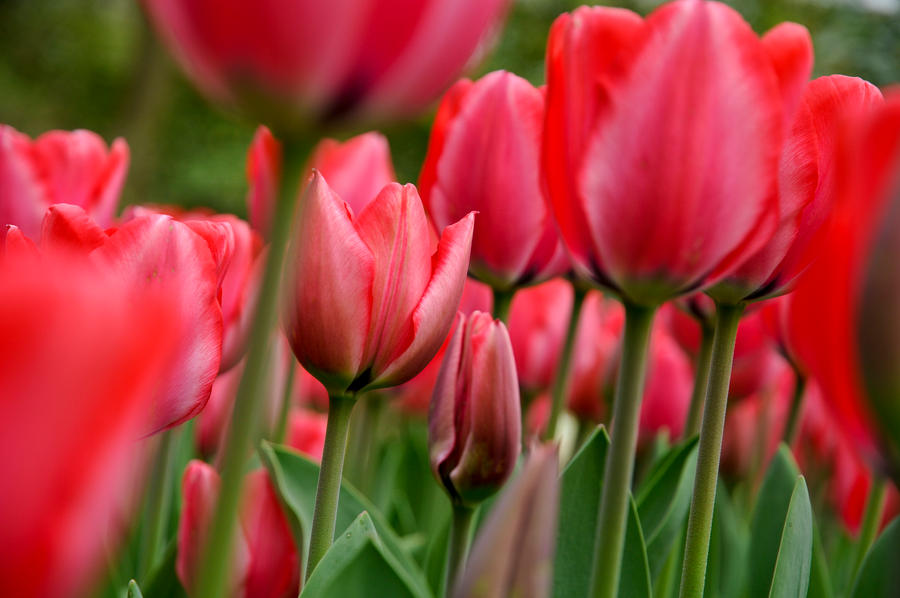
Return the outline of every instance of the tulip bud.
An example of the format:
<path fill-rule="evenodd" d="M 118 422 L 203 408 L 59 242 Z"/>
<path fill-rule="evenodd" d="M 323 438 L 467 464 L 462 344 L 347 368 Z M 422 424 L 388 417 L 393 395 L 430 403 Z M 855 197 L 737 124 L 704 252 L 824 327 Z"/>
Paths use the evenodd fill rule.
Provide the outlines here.
<path fill-rule="evenodd" d="M 538 446 L 532 451 L 519 476 L 502 494 L 492 509 L 477 538 L 466 568 L 453 593 L 454 598 L 485 598 L 503 596 L 515 596 L 519 598 L 545 598 L 549 596 L 556 539 L 559 488 L 557 451 L 552 445 Z"/>
<path fill-rule="evenodd" d="M 521 421 L 519 392 L 511 343 L 505 326 L 488 314 L 476 311 L 467 317 L 459 313 L 456 329 L 448 348 L 434 391 L 429 413 L 429 442 L 432 471 L 455 503 L 467 505 L 476 504 L 495 492 L 502 486 L 514 468 L 520 451 Z"/>

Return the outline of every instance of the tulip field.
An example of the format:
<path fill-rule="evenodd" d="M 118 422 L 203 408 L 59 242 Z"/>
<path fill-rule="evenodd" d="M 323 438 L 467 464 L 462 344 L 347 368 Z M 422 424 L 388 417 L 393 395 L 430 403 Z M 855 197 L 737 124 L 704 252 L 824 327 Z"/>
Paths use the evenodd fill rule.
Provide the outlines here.
<path fill-rule="evenodd" d="M 900 598 L 900 2 L 637 0 L 620 7 L 537 0 L 9 0 L 0 3 L 0 490 L 0 598 Z"/>

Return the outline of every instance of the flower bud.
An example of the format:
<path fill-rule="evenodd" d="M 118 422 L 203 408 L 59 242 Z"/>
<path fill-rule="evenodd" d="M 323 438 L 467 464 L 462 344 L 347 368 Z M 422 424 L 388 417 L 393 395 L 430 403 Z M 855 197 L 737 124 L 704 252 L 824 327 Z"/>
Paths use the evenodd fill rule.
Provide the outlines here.
<path fill-rule="evenodd" d="M 432 470 L 456 504 L 472 504 L 480 502 L 500 488 L 513 470 L 520 451 L 521 421 L 518 383 L 511 343 L 505 326 L 488 314 L 476 311 L 469 316 L 457 315 L 458 321 L 437 380 L 429 412 L 429 445 Z"/>

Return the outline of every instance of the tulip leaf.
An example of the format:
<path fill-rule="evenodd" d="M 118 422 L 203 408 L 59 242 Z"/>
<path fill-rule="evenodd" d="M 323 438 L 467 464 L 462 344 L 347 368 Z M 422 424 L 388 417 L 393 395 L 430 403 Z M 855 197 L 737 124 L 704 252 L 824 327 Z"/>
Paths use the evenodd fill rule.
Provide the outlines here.
<path fill-rule="evenodd" d="M 593 567 L 595 534 L 609 439 L 604 427 L 600 427 L 595 431 L 569 463 L 561 475 L 559 521 L 553 581 L 553 597 L 590 596 L 591 572 Z M 649 570 L 643 535 L 633 499 L 629 511 L 623 556 L 623 564 L 618 597 L 623 598 L 642 598 L 651 596 Z"/>
<path fill-rule="evenodd" d="M 827 560 L 818 527 L 814 520 L 813 546 L 812 559 L 812 568 L 810 576 L 809 596 L 819 598 L 834 598 L 835 595 Z M 875 598 L 871 596 L 867 598 Z"/>
<path fill-rule="evenodd" d="M 746 526 L 735 507 L 731 496 L 725 484 L 720 480 L 717 489 L 704 595 L 725 598 L 737 598 L 741 594 L 745 577 L 746 561 L 749 541 Z M 683 555 L 683 542 L 679 553 Z M 679 539 L 684 542 L 684 535 Z"/>
<path fill-rule="evenodd" d="M 177 555 L 177 539 L 173 538 L 169 543 L 159 564 L 150 574 L 147 580 L 142 580 L 144 584 L 143 591 L 148 598 L 164 597 L 169 598 L 186 598 L 186 594 L 175 570 Z"/>
<path fill-rule="evenodd" d="M 809 580 L 812 549 L 812 534 L 811 511 L 806 485 L 786 446 L 782 445 L 773 458 L 762 484 L 752 518 L 748 573 L 749 585 L 748 598 L 800 596 L 805 597 Z"/>
<path fill-rule="evenodd" d="M 896 598 L 900 584 L 900 527 L 900 518 L 895 518 L 874 543 L 863 561 L 852 590 L 851 598 Z"/>
<path fill-rule="evenodd" d="M 136 581 L 133 579 L 129 581 L 127 588 L 127 598 L 143 598 L 141 591 Z"/>
<path fill-rule="evenodd" d="M 697 455 L 697 438 L 692 439 L 674 448 L 654 466 L 640 490 L 636 499 L 639 517 L 645 536 L 652 580 L 656 580 L 666 563 L 676 541 L 680 538 L 690 506 Z"/>
<path fill-rule="evenodd" d="M 418 583 L 398 560 L 394 552 L 387 547 L 369 513 L 363 511 L 337 539 L 319 563 L 300 594 L 302 598 L 329 598 L 339 596 L 382 596 L 394 598 L 428 598 L 432 595 L 427 590 L 423 592 Z"/>
<path fill-rule="evenodd" d="M 292 527 L 304 549 L 303 554 L 308 554 L 308 531 L 311 525 L 320 466 L 288 447 L 263 443 L 259 452 L 262 461 L 269 472 L 280 499 L 293 518 Z M 379 541 L 392 556 L 393 560 L 401 566 L 415 585 L 417 596 L 431 595 L 424 575 L 395 532 L 370 501 L 344 480 L 340 492 L 335 529 L 344 529 L 351 525 L 361 512 L 366 511 L 378 535 Z"/>

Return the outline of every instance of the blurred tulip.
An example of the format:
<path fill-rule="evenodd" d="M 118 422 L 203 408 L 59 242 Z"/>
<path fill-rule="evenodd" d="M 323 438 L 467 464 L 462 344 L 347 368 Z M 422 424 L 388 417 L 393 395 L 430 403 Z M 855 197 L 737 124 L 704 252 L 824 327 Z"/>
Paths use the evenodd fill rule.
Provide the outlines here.
<path fill-rule="evenodd" d="M 500 290 L 509 290 L 521 285 L 536 283 L 563 273 L 569 268 L 547 201 L 540 159 L 545 93 L 511 72 L 496 71 L 475 82 L 463 78 L 446 94 L 435 119 L 419 187 L 429 215 L 440 229 L 473 211 L 478 211 L 473 238 L 470 274 Z"/>
<path fill-rule="evenodd" d="M 690 403 L 693 379 L 690 363 L 675 341 L 667 332 L 664 326 L 657 326 L 651 335 L 650 354 L 646 382 L 641 409 L 639 429 L 638 446 L 645 446 L 661 433 L 665 433 L 670 441 L 680 439 Z"/>
<path fill-rule="evenodd" d="M 128 146 L 122 138 L 116 139 L 110 148 L 97 134 L 84 130 L 47 132 L 33 141 L 8 125 L 0 125 L 0 226 L 14 224 L 33 240 L 38 238 L 45 211 L 51 204 L 64 203 L 80 206 L 102 227 L 111 226 L 128 167 L 129 157 Z"/>
<path fill-rule="evenodd" d="M 547 53 L 547 114 L 543 153 L 551 200 L 560 230 L 579 273 L 613 289 L 633 304 L 656 305 L 670 298 L 715 283 L 763 246 L 774 232 L 778 217 L 776 172 L 786 118 L 796 103 L 808 74 L 802 67 L 807 53 L 797 51 L 797 44 L 808 43 L 808 35 L 799 25 L 759 39 L 737 12 L 721 3 L 702 1 L 681 1 L 664 4 L 645 19 L 623 9 L 585 6 L 558 18 L 551 29 Z"/>
<path fill-rule="evenodd" d="M 282 147 L 267 127 L 260 125 L 257 129 L 247 154 L 246 165 L 246 176 L 249 188 L 246 200 L 249 221 L 254 229 L 268 240 L 271 229 L 271 222 L 282 172 Z"/>
<path fill-rule="evenodd" d="M 309 162 L 310 167 L 319 171 L 332 189 L 336 193 L 345 201 L 355 213 L 361 213 L 368 203 L 388 184 L 396 181 L 387 139 L 382 134 L 375 132 L 368 132 L 342 142 L 332 139 L 322 139 L 315 148 Z"/>
<path fill-rule="evenodd" d="M 559 499 L 558 456 L 555 446 L 545 445 L 533 449 L 519 475 L 501 495 L 492 508 L 487 519 L 480 529 L 468 565 L 451 595 L 457 598 L 489 598 L 503 596 L 515 596 L 519 598 L 545 598 L 550 596 L 556 540 L 558 503 Z"/>
<path fill-rule="evenodd" d="M 900 251 L 897 233 L 900 225 L 900 93 L 889 94 L 885 103 L 865 114 L 851 115 L 845 126 L 835 176 L 839 186 L 837 205 L 816 261 L 798 286 L 791 308 L 791 335 L 800 358 L 821 385 L 827 403 L 854 446 L 878 472 L 892 472 L 900 480 L 900 405 L 898 401 L 897 366 L 900 361 L 900 337 L 895 307 L 900 296 L 895 264 Z"/>
<path fill-rule="evenodd" d="M 299 554 L 286 518 L 266 472 L 258 470 L 247 475 L 241 502 L 239 534 L 232 556 L 227 593 L 230 598 L 295 598 L 299 591 Z M 182 513 L 178 529 L 178 551 L 175 571 L 190 597 L 194 595 L 193 590 L 202 552 L 219 494 L 220 479 L 218 473 L 210 466 L 195 459 L 188 464 L 182 480 Z"/>
<path fill-rule="evenodd" d="M 329 121 L 366 118 L 397 118 L 419 112 L 451 83 L 502 18 L 508 1 L 389 0 L 377 3 L 343 0 L 332 2 L 272 0 L 215 2 L 208 0 L 144 0 L 144 4 L 159 32 L 197 84 L 211 97 L 242 109 L 261 120 L 294 127 L 308 120 Z"/>
<path fill-rule="evenodd" d="M 84 261 L 44 255 L 38 265 L 36 255 L 21 261 L 9 253 L 0 260 L 0 437 L 0 451 L 7 456 L 0 464 L 4 492 L 0 492 L 0 595 L 19 598 L 68 597 L 82 596 L 101 571 L 105 556 L 118 542 L 114 521 L 141 467 L 137 440 L 146 430 L 157 381 L 165 376 L 180 336 L 190 327 L 179 312 L 171 289 L 136 294 L 127 282 Z"/>
<path fill-rule="evenodd" d="M 488 314 L 476 311 L 469 316 L 459 315 L 455 333 L 448 347 L 436 385 L 429 413 L 429 447 L 432 472 L 445 488 L 454 504 L 475 505 L 497 491 L 511 474 L 520 452 L 521 432 L 521 417 L 519 391 L 512 348 L 505 326 Z"/>
<path fill-rule="evenodd" d="M 834 75 L 817 79 L 807 84 L 782 152 L 779 167 L 779 182 L 780 222 L 774 237 L 761 249 L 709 291 L 712 296 L 731 303 L 768 297 L 784 293 L 807 267 L 817 253 L 813 243 L 820 238 L 816 234 L 832 211 L 835 199 L 834 167 L 839 123 L 850 114 L 868 111 L 883 99 L 876 86 L 857 78 Z"/>
<path fill-rule="evenodd" d="M 286 332 L 299 362 L 333 393 L 346 394 L 404 383 L 424 368 L 438 350 L 449 329 L 462 292 L 471 242 L 473 214 L 446 228 L 435 251 L 422 205 L 414 186 L 387 185 L 357 218 L 319 173 L 314 173 L 301 208 L 291 256 L 287 265 L 288 283 L 283 305 Z"/>
<path fill-rule="evenodd" d="M 304 454 L 314 461 L 321 461 L 323 453 L 327 422 L 327 416 L 307 409 L 298 408 L 291 411 L 288 426 L 286 444 Z"/>

